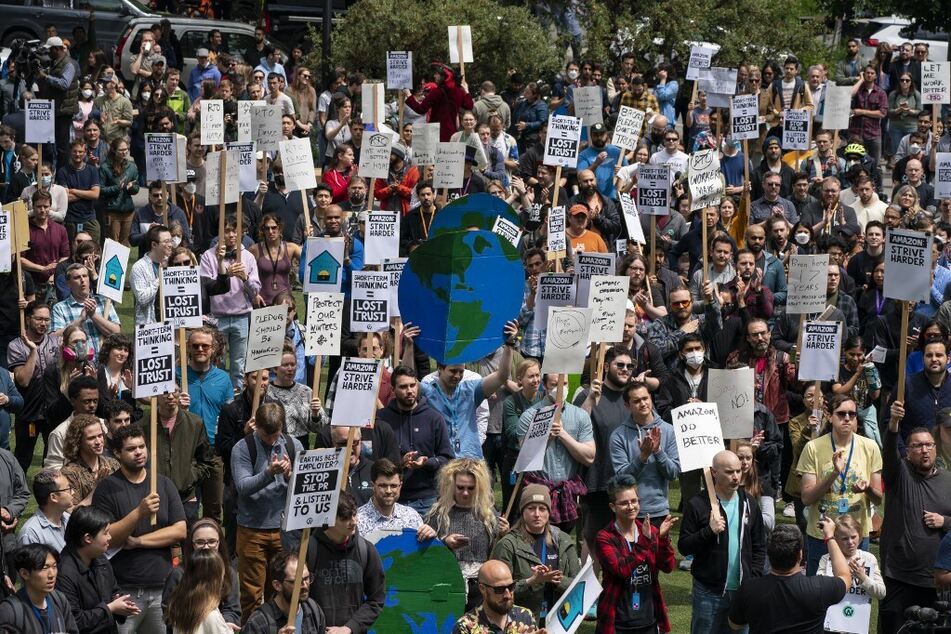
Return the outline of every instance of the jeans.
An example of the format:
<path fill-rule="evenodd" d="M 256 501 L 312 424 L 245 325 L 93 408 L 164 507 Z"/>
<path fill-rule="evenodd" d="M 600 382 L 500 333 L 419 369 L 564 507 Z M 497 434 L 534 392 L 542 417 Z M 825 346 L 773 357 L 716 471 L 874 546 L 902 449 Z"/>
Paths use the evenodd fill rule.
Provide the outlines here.
<path fill-rule="evenodd" d="M 268 562 L 283 550 L 280 530 L 255 529 L 238 526 L 236 543 L 238 564 L 237 568 L 240 581 L 240 600 L 242 615 L 242 623 L 246 622 L 254 610 L 263 602 L 266 588 Z"/>
<path fill-rule="evenodd" d="M 163 588 L 137 588 L 121 587 L 119 595 L 129 594 L 131 598 L 140 609 L 139 615 L 127 616 L 124 622 L 118 624 L 118 634 L 166 634 L 166 628 L 163 620 L 162 601 Z"/>
<path fill-rule="evenodd" d="M 437 499 L 435 496 L 431 496 L 409 501 L 405 501 L 404 504 L 415 510 L 424 518 L 431 508 L 435 503 Z"/>
<path fill-rule="evenodd" d="M 866 408 L 859 408 L 858 411 L 859 418 L 862 422 L 864 434 L 867 438 L 875 441 L 881 452 L 882 446 L 882 441 L 878 423 L 877 411 L 875 405 L 870 405 Z"/>
<path fill-rule="evenodd" d="M 694 579 L 692 587 L 692 601 L 691 634 L 731 634 L 735 632 L 748 633 L 748 627 L 733 631 L 728 624 L 728 611 L 735 591 L 722 592 Z"/>
<path fill-rule="evenodd" d="M 219 331 L 226 337 L 228 344 L 229 369 L 233 385 L 239 390 L 243 388 L 245 358 L 249 333 L 249 315 L 232 316 L 226 315 L 216 315 Z"/>
<path fill-rule="evenodd" d="M 806 534 L 807 560 L 806 575 L 811 576 L 816 575 L 821 557 L 828 552 L 827 546 L 823 540 L 815 538 Z M 857 548 L 867 551 L 869 550 L 869 539 L 866 535 L 862 540 Z M 811 517 L 806 521 L 814 521 Z"/>

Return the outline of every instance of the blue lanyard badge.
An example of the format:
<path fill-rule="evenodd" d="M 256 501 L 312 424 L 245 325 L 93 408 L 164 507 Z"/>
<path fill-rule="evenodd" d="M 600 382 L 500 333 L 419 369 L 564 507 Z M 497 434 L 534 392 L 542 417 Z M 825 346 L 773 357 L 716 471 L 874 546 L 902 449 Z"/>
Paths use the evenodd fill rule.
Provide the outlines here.
<path fill-rule="evenodd" d="M 855 439 L 853 435 L 847 460 L 844 472 L 839 475 L 838 478 L 840 482 L 839 491 L 840 495 L 844 495 L 847 490 L 847 477 L 851 462 L 854 449 Z M 835 441 L 830 433 L 830 443 L 832 444 L 833 456 L 833 469 L 834 467 L 834 455 L 836 452 Z"/>

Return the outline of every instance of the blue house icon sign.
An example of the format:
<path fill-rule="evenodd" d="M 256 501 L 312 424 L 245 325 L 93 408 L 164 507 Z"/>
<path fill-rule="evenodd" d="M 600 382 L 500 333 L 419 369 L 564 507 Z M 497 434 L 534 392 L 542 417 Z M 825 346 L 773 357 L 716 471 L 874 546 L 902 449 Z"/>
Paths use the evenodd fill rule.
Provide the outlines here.
<path fill-rule="evenodd" d="M 341 264 L 328 250 L 324 250 L 308 262 L 309 271 L 309 282 L 312 284 L 323 284 L 334 285 L 338 283 Z"/>
<path fill-rule="evenodd" d="M 123 268 L 118 256 L 113 255 L 106 264 L 105 269 L 105 278 L 104 282 L 106 286 L 115 290 L 121 290 L 123 283 L 123 277 L 124 273 Z"/>

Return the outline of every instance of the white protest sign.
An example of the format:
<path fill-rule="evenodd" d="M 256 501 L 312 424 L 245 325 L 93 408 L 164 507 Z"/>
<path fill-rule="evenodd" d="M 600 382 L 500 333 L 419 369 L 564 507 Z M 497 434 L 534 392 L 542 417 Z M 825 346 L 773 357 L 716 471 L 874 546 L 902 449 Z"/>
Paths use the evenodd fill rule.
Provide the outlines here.
<path fill-rule="evenodd" d="M 642 244 L 646 244 L 646 239 L 641 225 L 637 208 L 629 193 L 619 193 L 619 201 L 620 201 L 628 238 Z"/>
<path fill-rule="evenodd" d="M 123 292 L 127 276 L 130 253 L 130 248 L 125 246 L 120 243 L 107 238 L 104 244 L 100 261 L 100 268 L 98 276 L 96 293 L 104 298 L 111 299 L 114 303 L 121 304 Z"/>
<path fill-rule="evenodd" d="M 783 124 L 782 147 L 784 151 L 793 150 L 808 150 L 810 145 L 810 134 L 811 110 L 805 109 L 788 109 L 783 111 Z"/>
<path fill-rule="evenodd" d="M 25 142 L 32 144 L 55 143 L 55 124 L 54 120 L 55 106 L 54 100 L 33 99 L 26 102 L 25 125 Z"/>
<path fill-rule="evenodd" d="M 252 122 L 252 111 L 255 106 L 267 106 L 266 101 L 262 100 L 239 100 L 237 103 L 237 142 L 242 143 L 254 141 Z"/>
<path fill-rule="evenodd" d="M 852 86 L 838 86 L 829 81 L 825 88 L 825 94 L 822 118 L 822 128 L 826 130 L 843 130 L 848 129 L 851 114 Z"/>
<path fill-rule="evenodd" d="M 498 215 L 492 229 L 493 232 L 507 240 L 513 246 L 517 248 L 522 234 L 522 231 L 518 225 Z"/>
<path fill-rule="evenodd" d="M 558 405 L 553 404 L 534 409 L 532 419 L 522 441 L 513 471 L 517 473 L 521 473 L 542 470 L 544 466 L 544 460 L 548 441 Z"/>
<path fill-rule="evenodd" d="M 707 398 L 716 403 L 724 439 L 750 438 L 753 434 L 754 412 L 754 370 L 748 366 L 731 370 L 707 369 Z"/>
<path fill-rule="evenodd" d="M 799 314 L 818 313 L 823 311 L 827 304 L 827 284 L 829 259 L 827 254 L 809 255 L 802 255 L 792 254 L 789 259 L 786 313 Z"/>
<path fill-rule="evenodd" d="M 437 148 L 440 141 L 440 124 L 437 122 L 421 123 L 414 124 L 413 133 L 413 154 L 414 162 L 420 166 L 436 164 L 436 158 Z"/>
<path fill-rule="evenodd" d="M 884 261 L 885 265 L 884 295 L 889 298 L 908 301 L 928 301 L 931 284 L 931 272 L 932 238 L 921 232 L 899 229 L 888 229 L 886 236 Z"/>
<path fill-rule="evenodd" d="M 240 196 L 239 186 L 240 182 L 240 152 L 235 150 L 226 150 L 224 203 L 229 204 L 237 203 Z M 219 204 L 220 166 L 220 152 L 209 152 L 206 157 L 205 164 L 206 173 L 205 184 L 205 203 L 206 207 Z"/>
<path fill-rule="evenodd" d="M 637 196 L 636 205 L 638 212 L 647 215 L 668 215 L 670 211 L 670 165 L 647 165 L 638 166 L 637 179 Z"/>
<path fill-rule="evenodd" d="M 327 293 L 319 292 L 307 293 L 307 318 L 305 328 L 305 355 L 340 355 L 340 349 L 342 318 L 344 303 L 344 293 L 332 292 Z"/>
<path fill-rule="evenodd" d="M 401 317 L 400 313 L 398 297 L 398 288 L 403 270 L 408 258 L 400 258 L 385 259 L 382 261 L 381 270 L 389 275 L 390 303 L 390 317 Z"/>
<path fill-rule="evenodd" d="M 615 268 L 615 254 L 611 253 L 579 252 L 574 252 L 573 257 L 577 288 L 576 292 L 577 306 L 586 308 L 591 279 L 594 275 L 613 275 Z"/>
<path fill-rule="evenodd" d="M 388 89 L 394 90 L 407 89 L 413 90 L 413 84 L 412 51 L 388 51 L 386 60 L 387 76 L 386 84 Z"/>
<path fill-rule="evenodd" d="M 574 114 L 581 118 L 584 126 L 589 127 L 595 124 L 603 122 L 602 95 L 600 86 L 586 86 L 573 88 L 573 98 Z"/>
<path fill-rule="evenodd" d="M 683 473 L 711 466 L 714 455 L 725 448 L 716 403 L 704 402 L 706 403 L 689 403 L 671 410 L 671 415 L 681 467 Z"/>
<path fill-rule="evenodd" d="M 350 318 L 350 328 L 352 333 L 378 332 L 388 330 L 389 326 L 389 305 L 390 301 L 389 274 L 384 272 L 368 271 L 353 271 L 352 276 L 352 288 Z"/>
<path fill-rule="evenodd" d="M 187 164 L 186 160 L 187 148 L 187 137 L 180 134 L 175 134 L 176 140 L 176 148 L 178 165 L 177 167 L 178 179 L 174 182 L 179 183 L 183 183 L 187 182 Z"/>
<path fill-rule="evenodd" d="M 378 360 L 343 357 L 338 375 L 337 386 L 331 420 L 331 426 L 349 426 L 368 427 L 375 417 L 377 398 L 381 377 L 382 363 Z"/>
<path fill-rule="evenodd" d="M 629 106 L 621 105 L 618 113 L 618 117 L 612 134 L 611 143 L 626 150 L 633 150 L 637 147 L 637 143 L 641 133 L 645 116 L 645 112 Z"/>
<path fill-rule="evenodd" d="M 310 140 L 306 138 L 298 138 L 290 140 L 286 140 L 279 143 L 281 157 L 287 189 L 291 191 L 297 191 L 315 188 L 317 184 L 314 169 L 313 155 L 310 145 Z"/>
<path fill-rule="evenodd" d="M 759 104 L 757 95 L 739 95 L 732 98 L 731 117 L 731 137 L 735 140 L 744 140 L 759 139 Z"/>
<path fill-rule="evenodd" d="M 841 339 L 841 322 L 835 321 L 806 321 L 804 325 L 804 331 L 802 335 L 802 348 L 798 357 L 798 380 L 803 381 L 825 381 L 834 380 L 838 377 Z"/>
<path fill-rule="evenodd" d="M 736 90 L 736 79 L 738 70 L 733 68 L 711 67 L 700 72 L 698 79 L 698 89 L 704 91 L 708 96 L 708 102 L 710 95 L 714 94 L 726 97 L 728 107 L 729 103 L 728 97 L 734 95 Z"/>
<path fill-rule="evenodd" d="M 596 604 L 603 589 L 593 568 L 594 559 L 589 557 L 587 561 L 582 567 L 578 574 L 565 591 L 555 602 L 545 618 L 545 631 L 549 634 L 574 634 L 584 621 L 585 617 L 592 607 Z M 651 591 L 645 583 L 645 591 Z M 638 566 L 637 571 L 642 569 Z"/>
<path fill-rule="evenodd" d="M 922 102 L 926 104 L 944 104 L 951 103 L 951 67 L 951 63 L 945 61 L 941 62 L 921 62 L 921 84 L 920 91 Z"/>
<path fill-rule="evenodd" d="M 134 355 L 135 363 L 135 377 L 134 398 L 146 398 L 176 391 L 174 374 L 175 362 L 173 326 L 168 322 L 159 322 L 145 325 L 140 323 L 135 329 Z"/>
<path fill-rule="evenodd" d="M 712 58 L 716 53 L 718 48 L 698 46 L 691 46 L 690 54 L 686 76 L 686 80 L 699 80 L 701 70 L 710 68 L 711 64 Z"/>
<path fill-rule="evenodd" d="M 288 307 L 285 303 L 275 306 L 253 309 L 250 316 L 250 322 L 244 371 L 249 372 L 276 367 L 280 364 L 285 336 Z"/>
<path fill-rule="evenodd" d="M 251 108 L 251 139 L 257 143 L 257 149 L 266 152 L 278 150 L 280 142 L 283 138 L 281 122 L 282 118 L 282 107 L 278 105 L 256 105 Z"/>
<path fill-rule="evenodd" d="M 934 187 L 934 195 L 936 199 L 942 199 L 951 198 L 951 153 L 947 152 L 938 152 L 935 156 L 936 165 Z"/>
<path fill-rule="evenodd" d="M 206 146 L 225 143 L 225 133 L 223 100 L 219 99 L 203 99 L 200 103 L 200 136 L 201 144 Z"/>
<path fill-rule="evenodd" d="M 461 26 L 448 26 L 448 37 L 450 57 L 450 64 L 458 64 L 460 61 L 460 47 L 461 49 L 461 61 L 464 63 L 473 63 L 473 59 L 471 28 L 467 25 Z"/>
<path fill-rule="evenodd" d="M 852 634 L 869 634 L 872 607 L 871 602 L 872 597 L 863 587 L 857 576 L 852 575 L 852 586 L 840 602 L 827 608 L 823 629 L 827 632 L 838 632 Z M 870 580 L 875 578 L 877 566 L 874 561 L 868 561 L 868 565 L 863 565 L 867 560 L 859 559 L 858 564 L 863 567 L 866 575 Z M 834 576 L 831 559 L 828 559 L 825 574 L 830 577 Z"/>
<path fill-rule="evenodd" d="M 550 209 L 547 218 L 547 248 L 548 252 L 553 254 L 562 253 L 567 250 L 566 221 L 566 210 L 564 206 L 559 206 Z"/>
<path fill-rule="evenodd" d="M 319 292 L 341 292 L 345 246 L 345 240 L 342 236 L 337 238 L 313 237 L 307 239 L 305 250 L 301 257 L 305 260 L 303 286 L 304 293 Z"/>
<path fill-rule="evenodd" d="M 13 213 L 3 209 L 0 213 L 0 272 L 4 273 L 8 273 L 12 271 L 12 224 Z"/>
<path fill-rule="evenodd" d="M 386 259 L 398 257 L 399 253 L 400 221 L 400 211 L 375 211 L 370 213 L 366 224 L 365 255 L 365 265 L 379 265 Z"/>
<path fill-rule="evenodd" d="M 255 192 L 259 185 L 257 175 L 255 154 L 257 145 L 253 142 L 247 142 L 245 143 L 227 143 L 226 148 L 230 151 L 236 152 L 238 156 L 239 188 L 240 192 Z"/>
<path fill-rule="evenodd" d="M 592 313 L 592 308 L 561 307 L 549 306 L 545 344 L 545 354 L 541 371 L 547 374 L 577 374 L 583 371 L 589 340 L 589 332 Z"/>
<path fill-rule="evenodd" d="M 688 184 L 691 195 L 691 210 L 701 209 L 705 207 L 718 205 L 724 191 L 724 182 L 720 169 L 718 150 L 714 149 L 708 149 L 691 154 L 688 163 Z"/>
<path fill-rule="evenodd" d="M 574 305 L 575 300 L 575 292 L 574 275 L 566 273 L 542 273 L 538 278 L 534 316 L 535 327 L 540 330 L 546 328 L 548 316 L 548 307 L 553 306 L 561 307 Z"/>
<path fill-rule="evenodd" d="M 580 142 L 582 122 L 580 118 L 566 116 L 550 115 L 546 139 L 543 163 L 547 165 L 575 168 L 577 164 Z"/>
<path fill-rule="evenodd" d="M 379 132 L 379 125 L 384 117 L 385 113 L 384 88 L 382 82 L 375 82 L 366 81 L 362 84 L 361 91 L 361 110 L 364 122 L 368 131 L 374 131 Z"/>
<path fill-rule="evenodd" d="M 185 266 L 181 267 L 162 267 L 163 301 L 165 319 L 177 328 L 197 328 L 202 326 L 201 287 L 198 267 Z"/>
<path fill-rule="evenodd" d="M 392 144 L 392 136 L 382 132 L 365 132 L 362 140 L 359 164 L 359 175 L 365 178 L 378 178 L 387 179 L 389 175 L 390 155 Z"/>
<path fill-rule="evenodd" d="M 286 505 L 281 530 L 290 531 L 301 529 L 323 527 L 335 524 L 340 488 L 339 484 L 343 477 L 344 451 L 336 448 L 302 451 L 297 453 L 290 480 L 288 484 Z"/>
<path fill-rule="evenodd" d="M 438 142 L 436 148 L 433 184 L 436 189 L 457 189 L 463 186 L 466 144 L 459 142 Z"/>
<path fill-rule="evenodd" d="M 603 275 L 596 275 L 591 279 L 587 301 L 587 306 L 593 310 L 589 338 L 590 343 L 620 343 L 623 338 L 623 328 L 628 298 L 630 280 L 629 276 Z"/>
<path fill-rule="evenodd" d="M 177 135 L 173 133 L 166 134 L 152 133 L 145 133 L 145 140 L 146 180 L 151 181 L 155 180 L 173 182 L 178 182 L 181 178 L 178 172 L 179 161 L 177 152 L 178 150 Z"/>

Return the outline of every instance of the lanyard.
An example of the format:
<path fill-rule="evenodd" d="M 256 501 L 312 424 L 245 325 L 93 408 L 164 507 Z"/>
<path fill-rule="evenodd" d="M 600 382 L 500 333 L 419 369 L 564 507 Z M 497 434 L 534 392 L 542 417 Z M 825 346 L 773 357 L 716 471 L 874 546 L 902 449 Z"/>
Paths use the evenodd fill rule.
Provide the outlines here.
<path fill-rule="evenodd" d="M 55 616 L 56 614 L 52 601 L 47 597 L 47 619 L 44 619 L 41 610 L 36 607 L 32 602 L 28 601 L 31 609 L 34 615 L 37 619 L 44 633 L 52 632 L 53 625 L 56 620 Z"/>
<path fill-rule="evenodd" d="M 853 435 L 847 460 L 845 471 L 838 476 L 840 483 L 840 494 L 845 494 L 847 489 L 846 485 L 847 477 L 851 461 L 854 448 L 854 435 Z M 830 443 L 832 443 L 833 457 L 836 451 L 836 448 L 833 436 L 830 433 Z"/>

